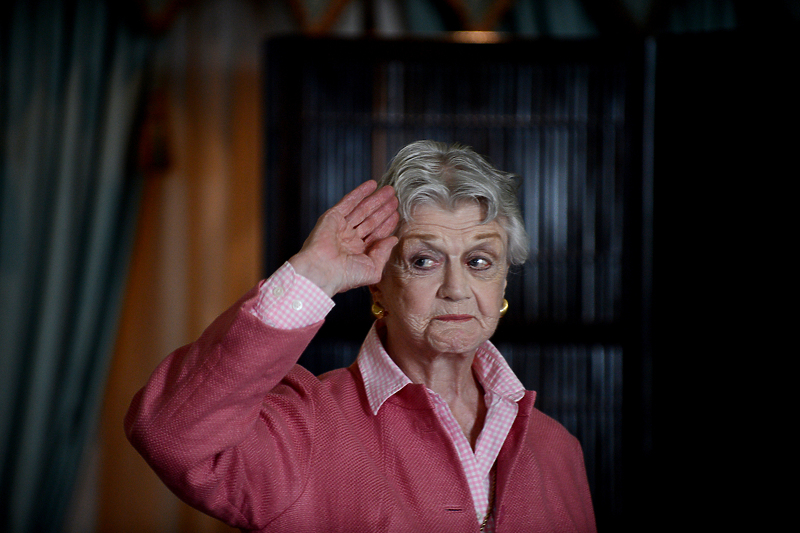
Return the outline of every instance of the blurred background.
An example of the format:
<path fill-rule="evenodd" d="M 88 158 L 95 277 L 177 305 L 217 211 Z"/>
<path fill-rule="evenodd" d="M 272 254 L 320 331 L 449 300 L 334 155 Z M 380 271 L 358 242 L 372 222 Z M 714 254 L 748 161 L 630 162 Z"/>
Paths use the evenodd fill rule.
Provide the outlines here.
<path fill-rule="evenodd" d="M 781 195 L 780 188 L 742 185 L 768 181 L 785 154 L 796 150 L 797 86 L 798 1 L 783 0 L 159 0 L 11 1 L 0 13 L 0 532 L 223 532 L 231 529 L 187 507 L 166 489 L 126 441 L 121 426 L 128 403 L 164 355 L 197 337 L 216 316 L 284 259 L 311 222 L 345 188 L 379 174 L 397 148 L 422 135 L 471 144 L 502 168 L 522 174 L 524 205 L 535 257 L 516 280 L 520 292 L 498 341 L 527 386 L 540 389 L 539 406 L 582 438 L 601 530 L 705 529 L 741 512 L 731 503 L 711 509 L 708 496 L 733 493 L 729 482 L 751 468 L 735 459 L 730 366 L 759 355 L 747 340 L 761 310 L 741 276 L 760 245 L 756 227 L 772 215 L 761 206 L 762 194 Z M 465 115 L 458 109 L 461 86 L 485 87 L 468 93 Z M 351 342 L 333 338 L 347 365 Z M 533 348 L 525 332 L 549 339 Z M 312 352 L 305 363 L 320 372 L 323 368 Z M 434 58 L 424 70 L 417 67 L 425 54 Z M 688 511 L 705 511 L 687 525 Z M 440 85 L 428 82 L 445 69 Z M 414 109 L 428 98 L 440 103 Z"/>

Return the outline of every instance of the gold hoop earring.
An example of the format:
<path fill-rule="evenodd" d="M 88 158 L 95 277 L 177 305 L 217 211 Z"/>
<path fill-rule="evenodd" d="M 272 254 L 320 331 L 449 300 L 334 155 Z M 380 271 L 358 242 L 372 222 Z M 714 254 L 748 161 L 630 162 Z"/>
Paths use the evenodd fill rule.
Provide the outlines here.
<path fill-rule="evenodd" d="M 508 310 L 509 305 L 508 301 L 504 297 L 503 302 L 500 311 L 500 317 L 504 316 Z"/>
<path fill-rule="evenodd" d="M 374 302 L 371 307 L 371 314 L 378 320 L 384 317 L 386 313 L 384 308 L 378 302 Z"/>

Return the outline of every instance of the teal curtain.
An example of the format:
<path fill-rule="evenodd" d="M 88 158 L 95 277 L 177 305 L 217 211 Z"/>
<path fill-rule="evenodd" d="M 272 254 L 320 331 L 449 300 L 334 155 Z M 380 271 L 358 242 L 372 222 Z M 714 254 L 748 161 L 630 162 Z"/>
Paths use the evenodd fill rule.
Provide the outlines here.
<path fill-rule="evenodd" d="M 130 173 L 128 164 L 148 45 L 147 39 L 128 28 L 110 2 L 99 0 L 13 1 L 1 10 L 0 31 L 0 353 L 0 532 L 59 531 L 71 496 L 85 441 L 95 427 L 116 330 L 116 324 L 138 203 L 139 183 Z"/>

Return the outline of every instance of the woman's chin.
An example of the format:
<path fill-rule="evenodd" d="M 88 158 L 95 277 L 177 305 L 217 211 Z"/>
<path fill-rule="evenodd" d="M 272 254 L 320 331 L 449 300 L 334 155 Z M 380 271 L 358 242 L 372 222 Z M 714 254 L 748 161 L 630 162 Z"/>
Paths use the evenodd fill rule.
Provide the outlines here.
<path fill-rule="evenodd" d="M 482 331 L 476 330 L 475 325 L 469 326 L 463 322 L 450 322 L 440 324 L 428 331 L 427 340 L 429 345 L 434 352 L 443 353 L 461 353 L 470 354 L 474 353 L 481 344 L 489 338 Z"/>

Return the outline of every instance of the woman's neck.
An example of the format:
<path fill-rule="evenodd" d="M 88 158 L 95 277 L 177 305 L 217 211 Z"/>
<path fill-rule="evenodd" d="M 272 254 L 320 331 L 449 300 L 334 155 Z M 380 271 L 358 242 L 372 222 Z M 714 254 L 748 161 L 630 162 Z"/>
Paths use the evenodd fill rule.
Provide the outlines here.
<path fill-rule="evenodd" d="M 384 343 L 391 358 L 412 382 L 425 385 L 429 389 L 439 395 L 448 405 L 451 411 L 474 450 L 478 436 L 483 428 L 486 412 L 483 389 L 474 374 L 472 367 L 475 354 L 452 354 L 448 353 L 422 354 L 418 351 L 389 346 Z"/>
<path fill-rule="evenodd" d="M 439 354 L 413 357 L 409 356 L 394 356 L 390 352 L 390 356 L 412 382 L 423 384 L 429 389 L 440 395 L 449 404 L 451 399 L 473 395 L 478 387 L 477 383 L 472 370 L 474 355 L 456 354 Z"/>

